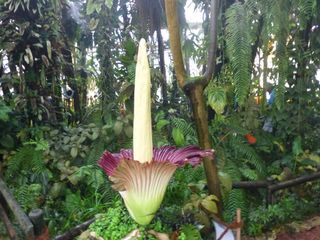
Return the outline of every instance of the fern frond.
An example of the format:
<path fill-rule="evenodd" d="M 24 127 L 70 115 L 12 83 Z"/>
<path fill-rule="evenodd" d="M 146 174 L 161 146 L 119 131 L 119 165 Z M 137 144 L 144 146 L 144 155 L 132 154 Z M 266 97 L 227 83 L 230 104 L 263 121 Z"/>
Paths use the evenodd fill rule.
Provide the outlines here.
<path fill-rule="evenodd" d="M 182 234 L 186 237 L 188 238 L 186 239 L 201 239 L 201 236 L 199 230 L 194 226 L 190 224 L 186 224 L 181 227 L 181 231 L 180 235 L 182 235 Z"/>
<path fill-rule="evenodd" d="M 41 174 L 41 173 L 46 171 L 47 169 L 44 160 L 43 156 L 43 152 L 41 151 L 34 151 L 32 159 L 30 159 L 31 163 L 32 171 L 37 174 Z"/>
<path fill-rule="evenodd" d="M 247 134 L 249 132 L 248 129 L 243 128 L 240 124 L 240 122 L 235 122 L 231 120 L 230 120 L 225 123 L 226 127 L 230 129 L 232 132 L 243 135 Z"/>
<path fill-rule="evenodd" d="M 83 201 L 80 195 L 80 191 L 75 192 L 77 193 L 72 193 L 69 191 L 66 196 L 65 202 L 64 205 L 65 212 L 66 212 L 70 215 L 74 215 L 80 211 L 78 210 L 83 210 Z"/>
<path fill-rule="evenodd" d="M 11 158 L 8 162 L 8 168 L 6 174 L 13 175 L 14 175 L 20 172 L 21 170 L 30 171 L 30 170 L 36 173 L 40 173 L 46 169 L 43 157 L 43 152 L 39 150 L 35 150 L 35 147 L 30 145 L 26 145 L 18 149 L 15 155 L 11 157 Z"/>
<path fill-rule="evenodd" d="M 87 160 L 87 164 L 96 164 L 96 163 L 102 155 L 105 150 L 105 139 L 103 137 L 99 137 L 99 138 L 95 140 L 94 144 L 92 144 L 92 148 L 88 155 Z"/>
<path fill-rule="evenodd" d="M 183 181 L 188 184 L 188 183 L 192 183 L 197 182 L 201 180 L 205 179 L 205 175 L 203 166 L 201 165 L 196 167 L 192 167 L 187 165 L 187 166 L 178 169 L 174 176 L 174 179 Z"/>
<path fill-rule="evenodd" d="M 241 208 L 242 214 L 243 219 L 247 218 L 248 214 L 248 204 L 247 200 L 246 195 L 243 189 L 232 189 L 229 193 L 227 197 L 224 201 L 224 217 L 227 222 L 231 222 L 234 220 L 237 208 Z"/>
<path fill-rule="evenodd" d="M 230 159 L 227 159 L 226 164 L 225 162 L 225 166 L 223 170 L 223 171 L 230 175 L 232 178 L 232 180 L 236 181 L 240 181 L 241 179 L 241 172 L 240 172 L 238 164 L 236 164 L 236 162 Z"/>
<path fill-rule="evenodd" d="M 242 105 L 246 98 L 249 90 L 251 78 L 251 46 L 250 31 L 250 27 L 247 14 L 244 6 L 240 2 L 236 2 L 230 7 L 228 9 L 226 13 L 226 23 L 227 21 L 226 30 L 226 37 L 227 51 L 230 61 L 233 72 L 236 98 L 239 104 Z"/>
<path fill-rule="evenodd" d="M 133 63 L 131 64 L 127 67 L 128 76 L 127 74 L 127 77 L 129 82 L 134 83 L 135 75 L 135 71 L 136 65 L 137 64 Z"/>
<path fill-rule="evenodd" d="M 8 168 L 6 173 L 10 175 L 14 175 L 13 174 L 18 172 L 19 171 L 26 160 L 27 159 L 31 159 L 33 154 L 34 148 L 30 146 L 26 146 L 19 148 L 15 154 L 9 160 L 7 164 Z"/>
<path fill-rule="evenodd" d="M 317 0 L 300 0 L 294 3 L 297 3 L 297 8 L 299 11 L 300 19 L 302 16 L 306 19 L 308 19 L 312 17 L 316 11 Z"/>
<path fill-rule="evenodd" d="M 174 118 L 170 120 L 173 126 L 181 131 L 187 140 L 188 144 L 197 144 L 198 142 L 197 138 L 197 134 L 191 123 L 187 123 L 187 121 L 181 118 Z"/>
<path fill-rule="evenodd" d="M 278 68 L 278 83 L 276 87 L 276 96 L 275 101 L 276 105 L 279 109 L 283 107 L 284 103 L 285 84 L 286 82 L 288 71 L 288 64 L 287 41 L 289 30 L 290 23 L 288 14 L 282 14 L 285 12 L 289 12 L 291 4 L 289 0 L 284 0 L 282 1 L 276 1 L 274 5 L 271 9 L 271 13 L 273 17 L 271 21 L 273 26 L 270 31 L 275 35 L 276 47 L 276 64 Z"/>
<path fill-rule="evenodd" d="M 247 162 L 248 163 L 253 166 L 260 176 L 265 176 L 265 165 L 263 161 L 253 148 L 246 143 L 238 136 L 233 136 L 230 140 L 230 145 L 236 153 L 237 155 L 238 160 L 242 158 L 245 158 Z"/>
<path fill-rule="evenodd" d="M 257 174 L 255 170 L 249 168 L 249 166 L 245 166 L 247 167 L 241 168 L 239 169 L 243 176 L 249 180 L 253 180 L 253 181 L 258 179 L 258 178 Z"/>
<path fill-rule="evenodd" d="M 37 184 L 33 184 L 27 185 L 29 184 L 24 184 L 14 189 L 14 195 L 17 201 L 25 212 L 27 212 L 31 209 L 39 207 L 39 203 L 37 200 L 38 198 L 41 194 L 41 185 Z"/>

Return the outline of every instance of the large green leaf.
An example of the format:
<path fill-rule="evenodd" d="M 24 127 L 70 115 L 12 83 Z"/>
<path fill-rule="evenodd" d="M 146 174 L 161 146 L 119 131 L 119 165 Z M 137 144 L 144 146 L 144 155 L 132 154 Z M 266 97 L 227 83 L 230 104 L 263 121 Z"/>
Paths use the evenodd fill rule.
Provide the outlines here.
<path fill-rule="evenodd" d="M 176 145 L 179 146 L 183 146 L 185 143 L 185 138 L 181 130 L 177 128 L 173 128 L 172 132 L 172 136 Z"/>
<path fill-rule="evenodd" d="M 227 102 L 226 92 L 224 88 L 220 87 L 213 87 L 215 88 L 211 88 L 208 93 L 208 102 L 212 109 L 214 109 L 217 114 L 221 114 L 223 112 Z"/>

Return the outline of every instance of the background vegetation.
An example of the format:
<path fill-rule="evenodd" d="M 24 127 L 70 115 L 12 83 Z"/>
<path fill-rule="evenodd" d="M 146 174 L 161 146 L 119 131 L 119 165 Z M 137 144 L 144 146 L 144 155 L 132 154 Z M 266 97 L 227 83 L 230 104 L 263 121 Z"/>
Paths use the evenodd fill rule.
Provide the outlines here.
<path fill-rule="evenodd" d="M 104 150 L 116 151 L 122 148 L 130 148 L 132 144 L 133 97 L 136 45 L 141 37 L 148 38 L 152 79 L 154 146 L 161 146 L 169 144 L 180 146 L 199 144 L 198 129 L 195 124 L 196 116 L 192 114 L 192 104 L 178 85 L 176 73 L 173 68 L 172 57 L 169 45 L 164 1 L 158 0 L 91 0 L 83 1 L 61 0 L 0 0 L 0 173 L 11 188 L 20 204 L 26 212 L 39 207 L 45 210 L 45 215 L 52 237 L 97 214 L 111 211 L 110 206 L 121 208 L 117 194 L 113 192 L 102 171 L 97 168 L 96 163 Z M 217 17 L 217 34 L 216 56 L 213 72 L 204 90 L 210 141 L 216 152 L 216 162 L 222 195 L 218 201 L 223 204 L 223 219 L 228 222 L 232 221 L 236 208 L 241 207 L 248 235 L 257 235 L 276 225 L 291 220 L 289 212 L 295 212 L 297 218 L 303 217 L 308 211 L 299 213 L 296 209 L 314 209 L 319 203 L 319 181 L 289 191 L 282 191 L 276 196 L 278 203 L 265 209 L 265 193 L 261 191 L 247 191 L 231 188 L 232 181 L 272 179 L 282 181 L 302 174 L 319 171 L 320 157 L 319 137 L 320 133 L 319 71 L 320 59 L 320 3 L 315 0 L 247 0 L 243 1 L 221 0 Z M 166 226 L 157 230 L 177 230 L 181 225 L 190 227 L 182 231 L 194 231 L 188 223 L 201 222 L 203 236 L 210 233 L 210 220 L 212 212 L 203 209 L 203 201 L 215 201 L 207 194 L 204 169 L 187 167 L 177 172 L 168 188 L 164 203 L 158 217 Z M 194 72 L 203 75 L 208 67 L 207 50 L 210 45 L 210 1 L 178 0 L 177 5 L 177 14 L 180 24 L 179 32 L 181 39 L 185 70 L 191 81 Z M 267 104 L 267 82 L 275 87 L 275 104 Z M 201 23 L 192 22 L 185 14 L 192 9 L 203 15 Z M 267 117 L 272 118 L 273 129 L 272 133 L 261 130 Z"/>

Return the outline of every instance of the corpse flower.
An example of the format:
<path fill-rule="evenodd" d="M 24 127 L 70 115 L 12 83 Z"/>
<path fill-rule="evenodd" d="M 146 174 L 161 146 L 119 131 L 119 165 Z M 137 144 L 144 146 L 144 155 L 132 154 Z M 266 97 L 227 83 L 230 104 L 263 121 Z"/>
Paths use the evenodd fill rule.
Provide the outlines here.
<path fill-rule="evenodd" d="M 117 153 L 111 153 L 106 150 L 98 162 L 98 164 L 106 173 L 113 184 L 112 187 L 120 193 L 131 216 L 136 222 L 142 225 L 146 225 L 150 223 L 160 206 L 170 179 L 177 168 L 188 163 L 194 166 L 200 163 L 202 157 L 213 157 L 213 150 L 202 150 L 195 146 L 190 146 L 178 149 L 172 146 L 167 146 L 153 149 L 152 140 L 151 109 L 151 92 L 150 71 L 148 63 L 145 40 L 141 39 L 139 46 L 135 79 L 134 105 L 133 150 L 124 149 Z"/>

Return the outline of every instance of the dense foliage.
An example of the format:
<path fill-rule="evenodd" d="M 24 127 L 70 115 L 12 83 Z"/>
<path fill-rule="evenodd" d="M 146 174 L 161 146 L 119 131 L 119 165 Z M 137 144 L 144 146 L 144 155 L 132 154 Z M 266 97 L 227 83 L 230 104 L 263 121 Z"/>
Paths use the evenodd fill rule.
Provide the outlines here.
<path fill-rule="evenodd" d="M 89 228 L 106 239 L 121 238 L 138 227 L 131 219 L 102 171 L 95 164 L 105 149 L 113 151 L 132 147 L 133 96 L 137 43 L 141 37 L 147 38 L 149 44 L 152 84 L 153 132 L 154 146 L 174 145 L 179 146 L 198 145 L 199 141 L 190 102 L 178 86 L 169 46 L 163 1 L 88 0 L 84 1 L 60 0 L 0 0 L 0 175 L 10 187 L 25 212 L 42 207 L 52 237 L 98 214 L 105 214 Z M 282 181 L 320 170 L 320 90 L 319 71 L 320 61 L 320 3 L 315 0 L 247 0 L 241 1 L 221 0 L 217 26 L 217 56 L 213 75 L 205 89 L 204 96 L 208 113 L 210 140 L 215 151 L 222 197 L 218 199 L 207 192 L 205 171 L 202 166 L 195 168 L 188 166 L 177 171 L 167 189 L 165 200 L 155 221 L 147 228 L 162 232 L 176 232 L 180 239 L 188 239 L 188 234 L 202 235 L 203 239 L 213 237 L 212 220 L 217 212 L 217 204 L 223 203 L 222 218 L 227 222 L 232 222 L 237 208 L 241 208 L 246 232 L 251 235 L 258 235 L 280 224 L 303 217 L 318 209 L 319 182 L 308 183 L 293 189 L 279 191 L 275 197 L 277 204 L 265 207 L 266 192 L 232 189 L 232 182 L 261 180 Z M 207 50 L 210 40 L 210 1 L 180 0 L 178 8 L 183 55 L 188 75 L 205 71 Z M 203 15 L 203 22 L 192 22 L 187 15 L 191 9 Z M 267 102 L 271 94 L 271 84 L 275 95 L 274 103 Z M 264 131 L 265 122 L 271 122 L 272 131 Z"/>

